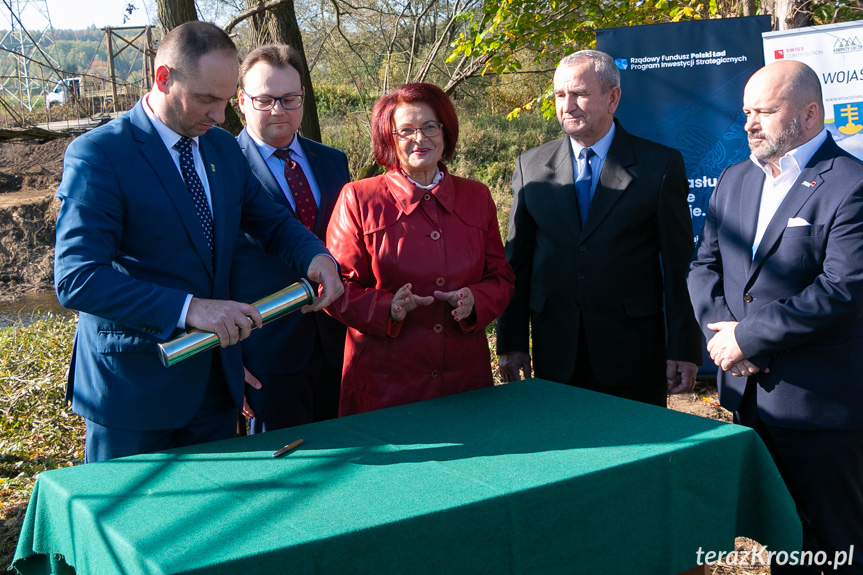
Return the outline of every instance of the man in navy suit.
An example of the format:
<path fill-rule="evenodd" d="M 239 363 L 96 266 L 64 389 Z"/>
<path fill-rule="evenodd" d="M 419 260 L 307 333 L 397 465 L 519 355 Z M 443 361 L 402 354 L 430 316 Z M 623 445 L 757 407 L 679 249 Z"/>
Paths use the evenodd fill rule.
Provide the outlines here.
<path fill-rule="evenodd" d="M 237 139 L 254 173 L 269 196 L 303 222 L 323 241 L 334 205 L 343 185 L 350 181 L 347 158 L 343 152 L 299 136 L 296 132 L 302 120 L 305 95 L 302 83 L 303 62 L 299 52 L 287 45 L 267 45 L 255 49 L 246 56 L 240 67 L 239 106 L 245 117 L 246 126 Z M 246 392 L 248 403 L 244 411 L 250 419 L 250 431 L 256 433 L 337 417 L 346 327 L 321 311 L 312 314 L 294 314 L 255 332 L 241 343 L 248 386 Z M 231 274 L 231 294 L 241 301 L 252 302 L 297 281 L 300 274 L 262 249 L 259 242 L 244 233 L 238 242 Z M 305 181 L 293 182 L 303 176 Z"/>
<path fill-rule="evenodd" d="M 720 177 L 710 203 L 703 239 L 688 278 L 693 307 L 707 337 L 710 356 L 721 369 L 717 377 L 721 405 L 734 412 L 735 421 L 754 428 L 766 443 L 795 500 L 804 527 L 804 550 L 824 551 L 830 559 L 853 548 L 853 565 L 842 567 L 836 573 L 863 573 L 863 263 L 863 164 L 836 145 L 824 126 L 821 87 L 816 73 L 798 61 L 778 61 L 755 72 L 744 90 L 744 108 L 751 158 L 726 169 Z M 772 565 L 772 573 L 821 573 L 820 567 Z"/>
<path fill-rule="evenodd" d="M 69 378 L 73 409 L 86 419 L 86 461 L 90 462 L 232 437 L 244 390 L 241 350 L 235 344 L 249 335 L 252 322 L 260 328 L 261 318 L 254 306 L 229 300 L 229 273 L 240 228 L 244 229 L 284 261 L 324 286 L 320 297 L 303 311 L 319 311 L 343 291 L 336 265 L 318 238 L 267 197 L 231 135 L 213 126 L 223 121 L 225 105 L 235 93 L 238 65 L 235 47 L 227 35 L 212 24 L 189 22 L 170 31 L 161 42 L 155 58 L 154 87 L 131 112 L 74 140 L 66 152 L 63 178 L 57 195 L 61 202 L 57 223 L 55 255 L 55 284 L 60 303 L 80 311 Z M 218 334 L 220 349 L 199 354 L 169 369 L 161 365 L 156 345 L 189 328 Z"/>

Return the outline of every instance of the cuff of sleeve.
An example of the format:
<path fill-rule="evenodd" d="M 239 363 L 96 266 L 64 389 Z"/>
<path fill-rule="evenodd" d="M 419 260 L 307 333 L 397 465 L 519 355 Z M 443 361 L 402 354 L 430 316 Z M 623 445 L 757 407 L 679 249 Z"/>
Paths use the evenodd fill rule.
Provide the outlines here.
<path fill-rule="evenodd" d="M 746 359 L 759 368 L 762 372 L 769 368 L 771 360 L 771 356 L 761 355 L 752 357 Z"/>
<path fill-rule="evenodd" d="M 335 267 L 337 274 L 339 274 L 339 277 L 342 277 L 340 264 L 338 262 L 330 253 L 326 252 L 327 253 L 321 253 L 315 256 L 315 258 L 319 256 L 323 256 L 331 260 Z M 308 280 L 308 274 L 309 270 L 307 269 L 305 275 Z M 314 261 L 314 258 L 311 260 Z M 309 268 L 312 265 L 310 264 Z"/>
<path fill-rule="evenodd" d="M 186 318 L 192 297 L 192 294 L 188 294 L 186 297 L 177 326 L 178 329 L 182 330 L 186 330 Z"/>
<path fill-rule="evenodd" d="M 457 322 L 462 332 L 468 334 L 473 333 L 476 329 L 478 324 L 476 310 L 474 309 L 468 317 L 461 321 Z"/>
<path fill-rule="evenodd" d="M 391 315 L 388 315 L 386 332 L 388 338 L 394 339 L 398 337 L 400 333 L 402 326 L 404 322 L 402 321 L 397 322 L 393 319 Z"/>

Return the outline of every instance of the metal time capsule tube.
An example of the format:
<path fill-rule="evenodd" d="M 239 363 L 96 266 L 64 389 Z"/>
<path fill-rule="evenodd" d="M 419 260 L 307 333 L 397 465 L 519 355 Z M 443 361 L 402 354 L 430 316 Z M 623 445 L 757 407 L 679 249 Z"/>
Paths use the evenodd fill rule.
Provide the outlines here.
<path fill-rule="evenodd" d="M 264 324 L 295 311 L 313 302 L 314 298 L 314 293 L 309 283 L 304 278 L 299 281 L 252 304 L 258 309 Z M 201 352 L 218 347 L 219 339 L 216 334 L 196 331 L 186 333 L 166 342 L 158 344 L 160 359 L 165 367 L 169 367 Z M 253 323 L 252 330 L 256 327 Z"/>

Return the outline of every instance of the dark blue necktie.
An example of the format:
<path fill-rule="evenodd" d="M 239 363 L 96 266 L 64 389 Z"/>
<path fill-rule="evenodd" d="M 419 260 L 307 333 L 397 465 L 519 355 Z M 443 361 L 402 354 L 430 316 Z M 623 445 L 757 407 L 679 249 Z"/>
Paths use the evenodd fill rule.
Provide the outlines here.
<path fill-rule="evenodd" d="M 590 148 L 583 148 L 579 156 L 584 159 L 582 168 L 579 172 L 575 182 L 579 215 L 582 227 L 585 223 L 591 199 L 592 173 L 590 162 L 591 157 L 596 153 Z"/>
<path fill-rule="evenodd" d="M 208 246 L 212 255 L 214 254 L 213 229 L 213 222 L 204 188 L 196 170 L 192 150 L 192 139 L 183 136 L 174 146 L 180 153 L 180 164 L 182 175 L 194 204 Z"/>

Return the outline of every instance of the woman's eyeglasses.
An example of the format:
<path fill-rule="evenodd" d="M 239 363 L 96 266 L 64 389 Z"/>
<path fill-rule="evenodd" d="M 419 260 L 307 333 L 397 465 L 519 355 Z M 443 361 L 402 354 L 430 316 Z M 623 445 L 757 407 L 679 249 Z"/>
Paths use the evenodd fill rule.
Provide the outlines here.
<path fill-rule="evenodd" d="M 434 137 L 440 135 L 442 132 L 443 123 L 433 123 L 415 128 L 405 127 L 398 129 L 394 129 L 391 133 L 402 139 L 416 139 L 419 131 L 426 137 Z"/>

